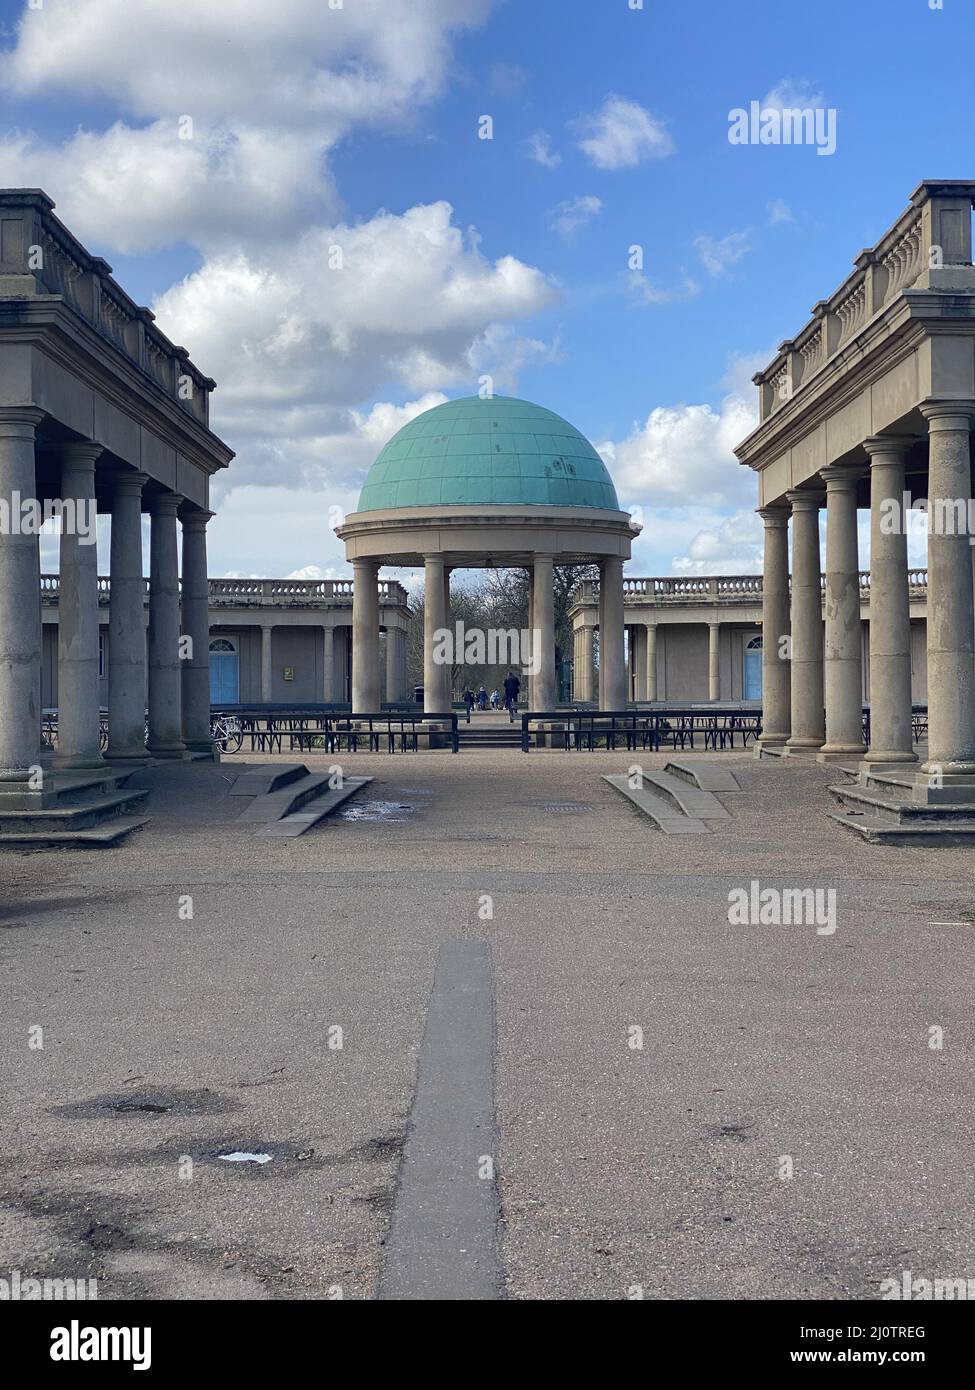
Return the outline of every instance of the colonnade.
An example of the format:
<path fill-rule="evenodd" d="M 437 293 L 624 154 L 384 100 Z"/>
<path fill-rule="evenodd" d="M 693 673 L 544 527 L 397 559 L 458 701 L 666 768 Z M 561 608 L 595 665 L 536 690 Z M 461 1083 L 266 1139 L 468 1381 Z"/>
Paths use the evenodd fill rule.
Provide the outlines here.
<path fill-rule="evenodd" d="M 373 713 L 380 708 L 378 576 L 381 562 L 370 558 L 353 558 L 352 695 L 353 712 Z M 529 626 L 533 652 L 540 652 L 537 674 L 522 678 L 522 704 L 542 712 L 556 709 L 554 569 L 558 556 L 536 550 L 529 566 Z M 424 712 L 428 714 L 449 713 L 452 697 L 450 664 L 440 660 L 436 633 L 450 628 L 450 565 L 444 554 L 437 552 L 424 555 Z M 599 696 L 601 708 L 618 710 L 626 707 L 626 677 L 623 635 L 623 558 L 609 557 L 600 560 L 600 655 Z M 387 645 L 387 688 L 392 677 L 399 681 L 403 658 L 397 637 Z M 487 557 L 465 557 L 464 567 L 487 562 Z M 524 662 L 511 663 L 519 673 Z M 593 653 L 590 636 L 590 668 Z"/>
<path fill-rule="evenodd" d="M 55 768 L 73 772 L 96 770 L 109 761 L 184 757 L 188 751 L 211 751 L 206 526 L 212 514 L 171 491 L 146 490 L 148 475 L 132 470 L 98 474 L 100 496 L 109 491 L 111 515 L 109 666 L 109 744 L 104 756 L 100 750 L 97 552 L 93 532 L 87 536 L 76 526 L 61 526 L 58 639 L 58 740 Z M 15 525 L 18 501 L 37 498 L 35 446 L 37 428 L 44 416 L 37 408 L 0 407 L 0 499 L 6 502 L 15 521 L 0 533 L 0 705 L 0 805 L 29 806 L 45 801 L 43 778 L 39 778 L 41 702 L 41 634 L 39 540 L 35 529 Z M 97 442 L 45 442 L 45 463 L 54 467 L 60 500 L 95 513 L 96 473 L 104 450 Z M 145 628 L 141 517 L 144 508 L 150 513 L 150 601 L 148 643 Z M 183 573 L 181 589 L 178 560 L 178 529 L 183 527 Z M 148 703 L 148 749 L 144 736 Z"/>
<path fill-rule="evenodd" d="M 894 435 L 865 438 L 866 464 L 825 466 L 816 479 L 760 510 L 765 530 L 763 597 L 763 746 L 782 746 L 787 754 L 812 753 L 820 759 L 861 757 L 866 766 L 913 764 L 910 626 L 906 519 L 903 512 L 907 457 L 918 438 Z M 968 527 L 958 521 L 971 496 L 970 441 L 975 401 L 927 401 L 920 408 L 928 423 L 928 584 L 927 601 L 928 759 L 920 772 L 961 779 L 975 776 L 975 607 L 973 603 L 973 556 Z M 869 626 L 870 696 L 870 744 L 863 743 L 859 568 L 857 541 L 857 484 L 869 470 L 871 535 Z M 820 573 L 820 508 L 826 506 L 825 604 Z M 792 522 L 792 571 L 790 592 L 787 525 Z"/>

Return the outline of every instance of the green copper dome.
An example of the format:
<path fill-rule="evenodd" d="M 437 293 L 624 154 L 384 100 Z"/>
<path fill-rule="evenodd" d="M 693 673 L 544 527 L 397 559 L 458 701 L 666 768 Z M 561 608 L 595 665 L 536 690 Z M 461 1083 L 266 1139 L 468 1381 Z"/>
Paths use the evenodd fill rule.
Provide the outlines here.
<path fill-rule="evenodd" d="M 471 397 L 445 402 L 411 420 L 385 445 L 367 475 L 358 503 L 358 512 L 424 506 L 580 507 L 619 510 L 615 488 L 604 464 L 590 442 L 563 418 L 544 408 L 519 399 L 496 397 L 486 399 Z"/>

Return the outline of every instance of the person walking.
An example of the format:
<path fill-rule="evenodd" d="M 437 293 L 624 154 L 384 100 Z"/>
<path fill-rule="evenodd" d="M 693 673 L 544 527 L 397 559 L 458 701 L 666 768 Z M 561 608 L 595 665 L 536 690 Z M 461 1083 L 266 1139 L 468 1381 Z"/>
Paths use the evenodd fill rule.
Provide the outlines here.
<path fill-rule="evenodd" d="M 475 702 L 475 697 L 474 693 L 469 686 L 465 686 L 462 697 L 464 703 L 466 707 L 467 715 L 467 721 L 470 722 L 471 713 Z"/>
<path fill-rule="evenodd" d="M 509 712 L 517 706 L 520 689 L 520 680 L 510 669 L 503 682 L 504 696 L 504 708 Z"/>

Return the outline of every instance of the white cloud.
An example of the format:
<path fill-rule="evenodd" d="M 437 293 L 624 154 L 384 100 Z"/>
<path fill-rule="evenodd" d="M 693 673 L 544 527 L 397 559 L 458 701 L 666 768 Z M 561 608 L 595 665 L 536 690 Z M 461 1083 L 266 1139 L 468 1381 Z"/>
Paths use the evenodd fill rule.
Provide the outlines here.
<path fill-rule="evenodd" d="M 780 111 L 791 109 L 818 108 L 826 105 L 826 96 L 807 79 L 783 78 L 765 96 L 761 103 L 762 109 L 772 109 Z"/>
<path fill-rule="evenodd" d="M 0 183 L 7 186 L 39 186 L 56 196 L 58 214 L 84 242 L 95 242 L 127 254 L 151 251 L 185 240 L 214 251 L 230 244 L 266 242 L 312 217 L 337 212 L 339 202 L 322 163 L 318 139 L 302 133 L 279 140 L 274 132 L 242 127 L 233 132 L 198 131 L 190 141 L 179 138 L 177 120 L 168 117 L 136 130 L 118 121 L 103 133 L 80 131 L 62 145 L 47 144 L 31 134 L 17 133 L 0 142 Z"/>
<path fill-rule="evenodd" d="M 633 167 L 648 159 L 666 157 L 674 152 L 675 146 L 664 125 L 639 104 L 618 96 L 612 95 L 607 97 L 599 110 L 575 122 L 574 126 L 579 136 L 578 145 L 596 167 L 609 170 Z"/>
<path fill-rule="evenodd" d="M 654 305 L 680 301 L 692 298 L 700 292 L 700 286 L 693 278 L 685 274 L 680 284 L 668 287 L 655 286 L 643 271 L 632 271 L 627 273 L 627 289 L 630 295 L 640 303 Z"/>
<path fill-rule="evenodd" d="M 580 229 L 586 226 L 598 215 L 602 208 L 602 201 L 594 195 L 580 195 L 572 199 L 561 202 L 553 211 L 552 229 L 564 240 L 570 241 Z"/>
<path fill-rule="evenodd" d="M 289 236 L 313 219 L 336 216 L 337 206 L 325 160 L 340 138 L 361 126 L 414 122 L 417 108 L 439 94 L 449 70 L 452 35 L 484 21 L 494 0 L 359 0 L 334 10 L 320 0 L 209 0 L 205 7 L 146 0 L 47 0 L 42 8 L 23 10 L 12 50 L 0 56 L 0 89 L 21 100 L 59 92 L 114 103 L 125 116 L 103 132 L 80 131 L 61 145 L 21 132 L 0 146 L 0 181 L 45 186 L 57 199 L 59 213 L 82 238 L 131 253 L 183 240 L 207 250 Z M 192 121 L 192 139 L 179 138 L 187 117 Z"/>
<path fill-rule="evenodd" d="M 672 558 L 672 568 L 675 573 L 697 575 L 761 573 L 762 567 L 763 545 L 763 525 L 754 510 L 740 510 L 723 519 L 715 526 L 699 530 L 691 540 L 685 552 Z"/>
<path fill-rule="evenodd" d="M 753 429 L 757 419 L 756 402 L 734 393 L 725 397 L 717 411 L 707 403 L 656 408 L 620 442 L 607 442 L 597 446 L 613 476 L 620 497 L 643 506 L 648 516 L 660 507 L 677 507 L 693 498 L 695 505 L 713 508 L 743 507 L 755 494 L 754 475 L 739 464 L 732 449 Z"/>
<path fill-rule="evenodd" d="M 791 222 L 795 219 L 791 209 L 782 199 L 774 199 L 767 204 L 769 222 L 773 225 L 783 223 Z"/>
<path fill-rule="evenodd" d="M 552 138 L 547 131 L 540 129 L 532 133 L 526 143 L 529 158 L 545 168 L 554 169 L 561 163 L 561 155 L 552 150 L 551 143 Z"/>
<path fill-rule="evenodd" d="M 725 273 L 728 268 L 741 260 L 751 250 L 748 231 L 731 232 L 719 240 L 703 234 L 694 238 L 694 245 L 702 263 L 710 275 L 717 277 Z"/>

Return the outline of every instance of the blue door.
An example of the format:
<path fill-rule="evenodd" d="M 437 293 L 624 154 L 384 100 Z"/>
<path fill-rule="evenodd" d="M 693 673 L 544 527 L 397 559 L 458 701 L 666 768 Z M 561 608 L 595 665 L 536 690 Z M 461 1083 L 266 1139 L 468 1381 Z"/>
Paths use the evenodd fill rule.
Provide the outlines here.
<path fill-rule="evenodd" d="M 743 683 L 743 699 L 758 701 L 762 699 L 762 637 L 757 637 L 750 640 L 745 649 L 744 656 Z"/>
<path fill-rule="evenodd" d="M 216 639 L 210 643 L 209 653 L 210 665 L 210 692 L 211 704 L 216 706 L 239 703 L 239 655 L 233 643 L 226 639 Z"/>

